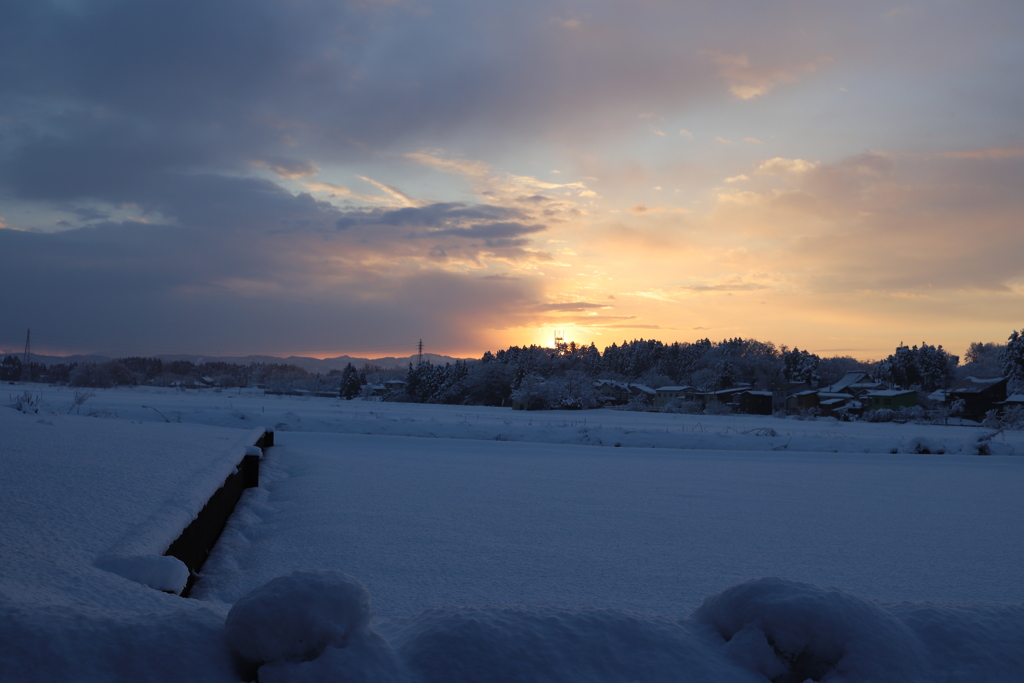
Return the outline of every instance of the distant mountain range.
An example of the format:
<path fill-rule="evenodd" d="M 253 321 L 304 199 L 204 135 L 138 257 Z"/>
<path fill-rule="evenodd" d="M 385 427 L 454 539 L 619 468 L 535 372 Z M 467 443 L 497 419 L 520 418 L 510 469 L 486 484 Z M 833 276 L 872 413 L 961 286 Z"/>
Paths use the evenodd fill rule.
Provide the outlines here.
<path fill-rule="evenodd" d="M 404 368 L 419 361 L 417 355 L 399 358 L 391 357 L 372 359 L 353 357 L 345 355 L 333 358 L 318 359 L 310 357 L 292 356 L 285 358 L 272 356 L 256 355 L 238 357 L 233 356 L 168 355 L 162 354 L 153 356 L 165 362 L 178 361 L 190 361 L 197 364 L 208 362 L 222 362 L 243 365 L 248 365 L 252 363 L 287 364 L 298 366 L 312 373 L 326 373 L 332 370 L 342 370 L 350 362 L 359 370 L 366 364 L 378 366 L 383 369 Z M 113 357 L 97 355 L 52 356 L 31 354 L 32 361 L 46 364 L 95 362 L 100 363 L 111 361 Z M 476 360 L 456 358 L 438 354 L 424 353 L 423 359 L 434 364 L 452 363 L 458 360 Z M 21 357 L 20 353 L 10 353 Z"/>

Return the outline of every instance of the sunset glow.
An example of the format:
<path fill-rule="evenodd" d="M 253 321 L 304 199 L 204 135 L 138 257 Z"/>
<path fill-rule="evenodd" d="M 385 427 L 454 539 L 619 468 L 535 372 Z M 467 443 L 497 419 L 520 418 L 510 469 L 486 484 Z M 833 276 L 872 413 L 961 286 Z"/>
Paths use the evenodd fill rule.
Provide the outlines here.
<path fill-rule="evenodd" d="M 0 349 L 19 350 L 29 326 L 39 352 L 406 356 L 421 338 L 430 352 L 473 357 L 514 344 L 551 345 L 556 328 L 576 343 L 604 346 L 640 337 L 672 342 L 745 337 L 861 359 L 886 357 L 899 342 L 940 344 L 960 355 L 971 341 L 1001 341 L 1024 324 L 1024 87 L 1024 5 L 1004 2 L 680 2 L 294 2 L 14 2 L 0 15 L 0 280 L 5 297 Z"/>

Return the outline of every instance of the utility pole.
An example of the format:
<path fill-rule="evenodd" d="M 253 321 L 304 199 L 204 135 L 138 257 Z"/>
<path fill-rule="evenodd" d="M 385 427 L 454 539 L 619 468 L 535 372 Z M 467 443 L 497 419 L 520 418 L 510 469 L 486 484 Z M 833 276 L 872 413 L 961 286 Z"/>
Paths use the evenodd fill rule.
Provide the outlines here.
<path fill-rule="evenodd" d="M 554 330 L 554 340 L 556 355 L 559 356 L 564 355 L 564 349 L 565 345 L 564 340 L 564 331 Z"/>
<path fill-rule="evenodd" d="M 25 348 L 22 366 L 22 374 L 21 381 L 26 382 L 31 381 L 30 358 L 31 354 L 30 347 L 30 327 L 27 332 Z"/>

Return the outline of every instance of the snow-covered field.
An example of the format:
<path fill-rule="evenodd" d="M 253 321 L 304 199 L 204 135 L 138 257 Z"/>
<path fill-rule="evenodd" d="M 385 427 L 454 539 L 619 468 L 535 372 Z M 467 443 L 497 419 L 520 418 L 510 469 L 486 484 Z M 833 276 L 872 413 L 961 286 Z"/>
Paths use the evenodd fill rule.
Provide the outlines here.
<path fill-rule="evenodd" d="M 991 456 L 975 455 L 991 431 L 976 427 L 795 421 L 764 417 L 670 415 L 608 411 L 522 413 L 504 409 L 419 405 L 154 389 L 100 390 L 76 408 L 73 390 L 29 386 L 42 397 L 36 416 L 0 408 L 0 447 L 3 568 L 0 575 L 0 670 L 13 680 L 233 680 L 237 670 L 268 680 L 551 681 L 1024 681 L 1024 457 L 1023 435 L 1010 431 L 990 439 Z M 188 600 L 129 581 L 113 558 L 158 556 L 167 524 L 207 489 L 255 426 L 276 427 L 276 444 L 264 459 L 261 486 L 247 492 Z M 165 459 L 169 450 L 190 453 L 173 467 L 139 467 L 140 458 Z"/>

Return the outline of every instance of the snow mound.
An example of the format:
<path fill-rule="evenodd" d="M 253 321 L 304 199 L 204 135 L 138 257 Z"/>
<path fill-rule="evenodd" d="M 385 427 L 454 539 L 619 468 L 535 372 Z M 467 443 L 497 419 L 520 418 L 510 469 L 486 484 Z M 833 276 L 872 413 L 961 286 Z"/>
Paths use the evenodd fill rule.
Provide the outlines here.
<path fill-rule="evenodd" d="M 703 681 L 757 682 L 762 679 L 738 666 L 718 650 L 709 635 L 695 631 L 683 620 L 617 609 L 572 609 L 541 606 L 485 606 L 477 607 L 448 607 L 428 610 L 405 621 L 390 638 L 406 665 L 426 683 L 474 683 L 490 680 L 560 683 L 566 681 L 672 683 L 682 680 Z"/>
<path fill-rule="evenodd" d="M 117 556 L 109 555 L 99 558 L 96 562 L 97 567 L 155 589 L 180 594 L 185 587 L 190 574 L 188 568 L 180 559 L 170 556 Z"/>
<path fill-rule="evenodd" d="M 878 605 L 835 588 L 825 588 L 778 578 L 765 578 L 738 584 L 706 599 L 690 617 L 709 625 L 725 640 L 724 651 L 736 662 L 776 683 L 800 683 L 808 679 L 815 681 L 863 681 L 903 683 L 931 680 L 927 649 L 914 632 L 895 616 Z"/>
<path fill-rule="evenodd" d="M 241 661 L 243 672 L 250 676 L 257 668 L 260 682 L 338 680 L 339 673 L 344 673 L 345 681 L 401 680 L 400 665 L 387 642 L 369 628 L 371 617 L 369 592 L 358 580 L 345 573 L 334 571 L 303 570 L 278 577 L 246 594 L 233 605 L 225 621 L 226 639 L 233 655 Z"/>

